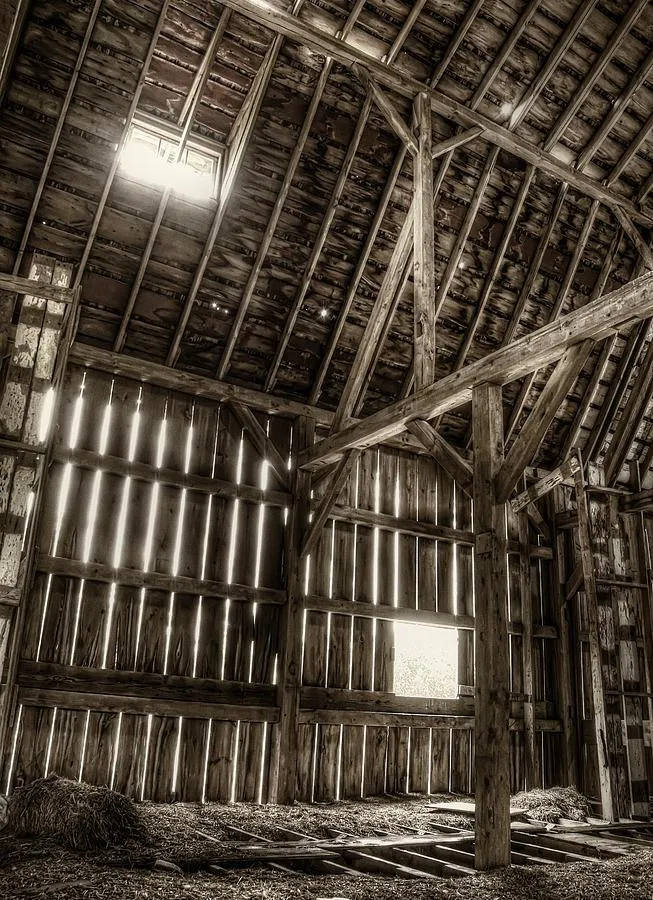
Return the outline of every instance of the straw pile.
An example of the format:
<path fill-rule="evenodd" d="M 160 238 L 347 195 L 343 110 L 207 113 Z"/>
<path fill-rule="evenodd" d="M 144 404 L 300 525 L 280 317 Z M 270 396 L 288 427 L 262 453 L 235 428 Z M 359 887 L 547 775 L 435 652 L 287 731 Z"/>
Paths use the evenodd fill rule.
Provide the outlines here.
<path fill-rule="evenodd" d="M 555 787 L 547 789 L 536 789 L 514 795 L 512 799 L 512 805 L 526 811 L 530 817 L 539 821 L 555 823 L 562 818 L 578 821 L 585 821 L 592 813 L 591 807 L 588 800 L 573 787 Z"/>
<path fill-rule="evenodd" d="M 59 843 L 69 848 L 85 850 L 102 848 L 123 843 L 130 839 L 142 839 L 145 835 L 145 829 L 137 808 L 132 800 L 105 787 L 98 787 L 76 782 L 53 775 L 16 789 L 9 799 L 7 829 L 18 835 L 28 835 L 54 838 Z"/>

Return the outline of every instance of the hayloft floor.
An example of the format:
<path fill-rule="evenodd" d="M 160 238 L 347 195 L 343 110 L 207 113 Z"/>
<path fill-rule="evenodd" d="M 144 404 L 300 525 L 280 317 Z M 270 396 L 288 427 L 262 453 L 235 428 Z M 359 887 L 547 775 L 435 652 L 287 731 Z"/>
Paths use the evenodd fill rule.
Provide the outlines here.
<path fill-rule="evenodd" d="M 314 806 L 262 807 L 247 804 L 167 805 L 145 804 L 142 808 L 150 834 L 150 843 L 99 852 L 75 853 L 42 839 L 20 839 L 7 835 L 0 838 L 0 898 L 46 897 L 53 900 L 97 900 L 101 898 L 183 900 L 271 898 L 348 898 L 352 900 L 399 897 L 489 900 L 499 898 L 554 898 L 558 900 L 640 900 L 653 896 L 652 872 L 653 850 L 634 848 L 621 858 L 593 862 L 518 866 L 499 873 L 458 878 L 401 879 L 377 875 L 311 875 L 251 867 L 228 873 L 188 872 L 151 868 L 158 859 L 182 868 L 189 859 L 226 852 L 235 846 L 232 829 L 238 828 L 278 841 L 284 828 L 326 838 L 334 828 L 365 836 L 388 830 L 397 833 L 419 827 L 428 813 L 428 822 L 435 821 L 425 800 L 373 800 Z M 464 819 L 449 815 L 436 819 L 445 825 L 465 825 Z"/>

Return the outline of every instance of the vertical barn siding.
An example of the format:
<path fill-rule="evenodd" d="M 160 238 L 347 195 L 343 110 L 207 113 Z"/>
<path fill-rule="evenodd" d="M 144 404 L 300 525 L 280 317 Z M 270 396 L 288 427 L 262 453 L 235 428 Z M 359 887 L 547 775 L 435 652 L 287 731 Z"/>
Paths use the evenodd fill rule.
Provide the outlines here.
<path fill-rule="evenodd" d="M 269 793 L 281 607 L 246 591 L 285 592 L 285 525 L 291 498 L 229 406 L 72 366 L 67 376 L 38 541 L 40 553 L 26 621 L 20 679 L 23 700 L 16 717 L 11 775 L 14 785 L 53 771 L 112 786 L 129 794 L 155 800 L 267 801 Z M 369 696 L 370 709 L 381 709 L 394 692 L 394 622 L 356 614 L 356 603 L 474 616 L 473 551 L 468 544 L 410 534 L 410 522 L 471 532 L 473 503 L 433 459 L 383 447 L 362 451 L 306 564 L 304 583 L 307 598 L 351 603 L 351 613 L 306 610 L 303 628 L 302 686 L 330 697 Z M 326 801 L 385 793 L 473 791 L 473 729 L 445 719 L 435 728 L 320 719 L 319 713 L 298 726 L 297 798 Z M 534 622 L 551 625 L 550 560 L 532 559 Z M 553 640 L 535 639 L 536 700 L 554 701 Z M 292 457 L 292 422 L 256 414 L 283 458 Z M 459 684 L 474 685 L 473 630 L 459 629 Z M 518 630 L 521 620 L 517 554 L 510 552 L 510 618 Z M 103 671 L 126 695 L 103 708 L 103 693 L 87 694 Z M 523 732 L 512 731 L 513 788 L 524 784 Z M 521 634 L 512 635 L 512 691 L 521 699 Z M 538 741 L 541 772 L 553 773 L 556 734 Z M 230 708 L 216 717 L 203 705 L 222 690 L 232 698 Z M 328 486 L 327 477 L 313 487 L 314 510 Z M 61 693 L 46 688 L 53 672 Z M 346 510 L 360 511 L 359 522 L 347 520 Z M 183 696 L 188 702 L 172 706 L 165 699 Z M 383 525 L 369 524 L 369 514 L 382 517 Z M 516 522 L 508 520 L 509 538 L 516 536 Z"/>
<path fill-rule="evenodd" d="M 87 565 L 88 570 L 177 576 L 189 583 L 205 581 L 279 590 L 283 585 L 284 510 L 278 505 L 266 505 L 266 465 L 229 409 L 223 406 L 75 367 L 68 372 L 55 452 L 37 541 L 43 557 Z M 170 590 L 120 583 L 121 579 L 50 575 L 42 564 L 29 598 L 23 660 L 74 667 L 80 678 L 100 668 L 139 676 L 180 677 L 192 700 L 194 679 L 205 687 L 204 679 L 273 685 L 278 653 L 279 607 L 240 598 L 205 596 L 195 590 Z M 142 713 L 24 706 L 17 718 L 14 782 L 26 781 L 50 771 L 108 784 L 133 795 L 156 800 L 266 799 L 271 727 L 265 721 L 228 721 L 149 713 L 146 701 Z M 159 479 L 159 471 L 215 479 L 259 489 L 260 500 L 221 496 Z M 103 456 L 140 464 L 139 478 L 102 470 Z M 277 419 L 272 426 L 279 451 L 289 454 L 291 423 Z M 84 465 L 63 461 L 60 454 L 69 449 L 86 453 Z M 267 489 L 278 490 L 278 479 L 267 471 Z"/>

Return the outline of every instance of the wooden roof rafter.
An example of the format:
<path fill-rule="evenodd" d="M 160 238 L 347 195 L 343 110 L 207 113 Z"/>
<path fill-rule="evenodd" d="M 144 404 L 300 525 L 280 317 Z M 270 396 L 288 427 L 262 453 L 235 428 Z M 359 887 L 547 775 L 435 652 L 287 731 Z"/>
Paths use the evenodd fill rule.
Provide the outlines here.
<path fill-rule="evenodd" d="M 555 302 L 548 316 L 548 321 L 554 321 L 561 315 L 575 276 L 579 266 L 599 209 L 599 201 L 593 201 L 587 214 L 578 240 L 557 294 Z M 506 442 L 510 439 L 536 378 L 537 373 L 533 372 L 525 380 L 517 400 L 513 405 L 507 426 L 505 430 L 505 438 Z"/>
<path fill-rule="evenodd" d="M 615 373 L 609 385 L 607 394 L 603 402 L 601 415 L 597 417 L 583 449 L 584 458 L 588 461 L 596 460 L 601 452 L 605 440 L 609 433 L 610 425 L 617 413 L 629 384 L 632 373 L 643 347 L 647 328 L 645 324 L 640 322 L 632 328 L 628 336 Z"/>
<path fill-rule="evenodd" d="M 618 340 L 618 335 L 616 334 L 607 339 L 604 343 L 593 370 L 575 416 L 569 428 L 560 456 L 564 460 L 577 447 L 580 434 L 584 421 L 597 393 L 598 389 Z M 604 293 L 607 282 L 612 270 L 622 237 L 621 229 L 617 229 L 609 249 L 604 258 L 600 273 L 590 299 L 596 299 Z"/>
<path fill-rule="evenodd" d="M 648 5 L 648 0 L 634 0 L 627 13 L 619 23 L 605 48 L 596 58 L 580 86 L 563 112 L 558 118 L 544 144 L 544 150 L 550 150 L 558 142 L 577 113 L 587 99 L 605 70 L 612 60 L 616 52 Z M 579 160 L 579 168 L 584 167 Z"/>
<path fill-rule="evenodd" d="M 539 69 L 535 78 L 527 88 L 511 116 L 509 126 L 512 131 L 526 116 L 543 90 L 551 76 L 561 63 L 565 55 L 576 39 L 599 0 L 583 0 L 577 8 L 572 18 L 568 23 L 543 66 Z"/>
<path fill-rule="evenodd" d="M 557 42 L 535 80 L 526 91 L 525 98 L 516 106 L 510 121 L 510 130 L 514 131 L 521 123 L 546 86 L 549 79 L 580 31 L 595 5 L 595 0 L 585 0 Z M 465 245 L 488 184 L 500 149 L 495 146 L 491 150 L 478 182 L 465 218 L 457 237 L 437 292 L 435 320 L 439 317 L 462 257 Z M 533 261 L 519 303 L 523 309 L 541 261 L 541 257 Z M 408 396 L 413 387 L 414 376 L 410 365 L 399 395 L 401 399 Z M 476 109 L 484 96 L 478 91 L 471 103 L 471 108 Z M 551 233 L 543 237 L 540 247 L 541 254 L 544 254 Z M 518 319 L 513 316 L 512 328 L 504 341 L 510 340 Z M 547 149 L 555 145 L 556 141 L 548 140 Z M 563 185 L 561 191 L 563 199 L 567 187 Z M 551 229 L 555 223 L 557 215 L 551 220 Z M 524 393 L 522 403 L 527 399 Z"/>
<path fill-rule="evenodd" d="M 341 425 L 352 413 L 358 414 L 390 329 L 401 296 L 406 286 L 415 260 L 413 226 L 417 202 L 423 199 L 416 194 L 407 215 L 410 232 L 402 230 L 390 263 L 391 279 L 384 280 L 338 407 L 334 428 Z M 436 86 L 469 30 L 482 4 L 476 2 L 470 8 L 460 24 L 429 81 L 431 88 Z M 450 140 L 434 184 L 431 176 L 427 181 L 435 203 L 456 149 L 461 146 L 466 135 L 476 136 L 473 131 L 458 128 Z M 471 227 L 493 168 L 498 151 L 489 153 L 486 180 L 483 172 L 472 202 L 473 212 L 468 213 L 463 229 Z M 441 306 L 455 271 L 454 267 L 442 293 L 433 299 L 433 310 L 428 312 L 430 338 L 433 348 L 433 366 L 435 362 L 435 327 Z M 400 392 L 401 397 L 408 395 L 414 380 L 414 368 L 412 364 Z M 424 174 L 418 168 L 414 191 L 420 191 L 425 181 Z M 423 260 L 418 259 L 415 266 L 418 279 Z M 474 109 L 482 101 L 483 92 L 473 102 Z M 431 264 L 428 277 L 433 281 L 434 275 Z M 460 243 L 460 254 L 464 245 L 464 238 Z M 435 147 L 431 155 L 440 154 Z M 423 92 L 416 97 L 427 97 Z M 489 77 L 487 90 L 492 82 Z M 394 265 L 397 257 L 400 265 Z M 423 249 L 420 242 L 419 253 Z M 413 245 L 407 246 L 412 239 Z M 423 235 L 417 239 L 423 241 Z"/>
<path fill-rule="evenodd" d="M 322 101 L 325 89 L 332 70 L 334 59 L 328 54 L 323 65 L 294 148 L 287 166 L 285 174 L 267 223 L 257 254 L 237 309 L 216 370 L 216 378 L 224 378 L 228 372 L 234 350 L 252 299 L 289 192 L 310 133 L 317 110 Z M 341 32 L 341 39 L 345 40 L 355 25 L 364 4 L 359 0 L 354 5 Z"/>
<path fill-rule="evenodd" d="M 121 135 L 104 183 L 75 275 L 74 286 L 79 287 L 85 274 L 88 261 L 96 239 L 101 220 L 105 210 L 108 198 L 120 161 L 121 155 L 128 137 L 134 115 L 138 107 L 147 76 L 165 20 L 171 0 L 163 0 L 139 74 L 132 96 Z"/>
<path fill-rule="evenodd" d="M 211 38 L 200 65 L 196 73 L 179 115 L 177 125 L 182 130 L 175 148 L 173 165 L 180 160 L 188 142 L 196 114 L 202 99 L 211 70 L 211 66 L 223 38 L 231 17 L 231 10 L 225 7 Z M 122 350 L 125 342 L 129 321 L 133 312 L 168 204 L 173 192 L 172 185 L 168 184 L 163 189 L 150 230 L 146 246 L 141 256 L 137 273 L 132 283 L 129 296 L 115 340 L 113 349 L 117 352 Z"/>
<path fill-rule="evenodd" d="M 42 196 L 70 107 L 80 74 L 100 11 L 102 0 L 96 0 L 91 10 L 83 38 L 77 56 L 65 96 L 63 100 L 38 183 L 34 194 L 12 270 L 13 274 L 19 273 Z"/>
<path fill-rule="evenodd" d="M 265 389 L 272 390 L 276 382 L 277 375 L 303 303 L 307 294 L 322 251 L 327 241 L 330 228 L 332 224 L 348 179 L 360 141 L 371 114 L 373 102 L 380 97 L 374 91 L 375 82 L 367 81 L 367 95 L 360 113 L 327 208 L 325 212 L 299 287 L 290 306 L 272 363 L 266 376 Z M 419 0 L 413 7 L 384 59 L 385 64 L 391 64 L 395 61 L 424 5 L 426 0 Z M 397 180 L 404 160 L 407 143 L 404 139 L 398 151 L 386 185 L 388 200 Z M 318 378 L 318 382 L 314 387 L 313 397 L 318 396 L 322 380 Z M 373 224 L 371 231 L 376 237 L 376 231 Z M 359 70 L 361 75 L 365 78 L 365 70 Z M 383 197 L 380 206 L 385 211 Z M 352 281 L 356 281 L 355 275 Z"/>
<path fill-rule="evenodd" d="M 415 78 L 399 67 L 386 65 L 369 53 L 328 33 L 324 29 L 290 16 L 264 0 L 224 0 L 225 4 L 249 18 L 318 52 L 330 56 L 349 67 L 354 62 L 362 64 L 379 83 L 412 100 L 420 91 L 429 93 L 433 111 L 463 127 L 482 126 L 487 140 L 528 163 L 533 164 L 557 180 L 566 182 L 577 191 L 610 205 L 619 204 L 636 220 L 648 226 L 653 225 L 653 215 L 639 208 L 628 198 L 614 192 L 596 180 L 577 170 L 554 155 L 541 149 L 525 138 L 513 133 L 492 119 Z"/>
<path fill-rule="evenodd" d="M 272 74 L 276 62 L 284 40 L 283 35 L 276 35 L 269 47 L 262 63 L 251 85 L 246 99 L 228 137 L 228 155 L 219 199 L 204 246 L 200 260 L 195 270 L 192 283 L 184 302 L 166 358 L 166 364 L 171 367 L 176 365 L 183 337 L 212 253 L 226 215 L 232 187 L 243 163 Z M 291 14 L 296 15 L 303 4 L 304 0 L 293 0 Z"/>
<path fill-rule="evenodd" d="M 630 102 L 639 89 L 645 84 L 653 69 L 653 48 L 649 52 L 617 99 L 613 103 L 601 124 L 578 157 L 577 166 L 580 170 L 585 169 L 591 161 L 626 110 Z"/>
<path fill-rule="evenodd" d="M 617 480 L 637 432 L 653 396 L 653 341 L 649 341 L 649 345 L 641 360 L 631 388 L 629 396 L 606 451 L 604 462 L 606 480 L 609 485 L 613 485 Z"/>

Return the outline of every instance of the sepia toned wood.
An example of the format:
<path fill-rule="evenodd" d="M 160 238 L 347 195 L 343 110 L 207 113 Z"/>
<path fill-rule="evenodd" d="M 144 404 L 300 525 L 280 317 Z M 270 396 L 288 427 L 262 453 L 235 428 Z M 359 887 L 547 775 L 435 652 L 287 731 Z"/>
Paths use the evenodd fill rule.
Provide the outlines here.
<path fill-rule="evenodd" d="M 12 618 L 20 624 L 10 652 L 3 760 L 30 780 L 51 766 L 157 800 L 315 800 L 430 789 L 491 793 L 496 787 L 577 782 L 595 800 L 607 780 L 618 816 L 644 812 L 653 770 L 650 730 L 651 641 L 646 522 L 648 495 L 624 461 L 650 462 L 647 367 L 650 278 L 638 279 L 651 223 L 648 78 L 651 67 L 643 0 L 616 18 L 590 0 L 571 9 L 465 3 L 435 15 L 427 3 L 376 12 L 369 4 L 233 4 L 204 16 L 183 3 L 71 11 L 52 0 L 46 18 L 35 8 L 17 39 L 0 118 L 1 268 L 27 274 L 23 252 L 34 249 L 46 279 L 74 270 L 74 295 L 23 302 L 18 329 L 9 322 L 18 282 L 0 284 L 7 431 L 0 449 L 0 573 L 7 582 L 0 611 L 0 647 Z M 215 196 L 192 198 L 139 180 L 120 161 L 136 109 L 173 144 L 179 137 L 221 157 Z M 399 621 L 458 630 L 458 698 L 411 698 L 394 695 L 394 629 Z M 507 455 L 496 504 L 477 483 L 472 522 L 470 454 L 466 450 L 472 392 L 486 383 L 504 388 Z M 39 546 L 34 567 L 20 553 L 40 446 L 37 428 L 51 382 L 63 383 L 42 492 L 26 546 Z M 604 340 L 567 385 L 546 370 L 587 340 Z M 606 455 L 611 484 L 587 466 L 586 521 L 568 477 L 581 474 L 579 447 L 592 462 Z M 63 321 L 77 362 L 66 374 L 51 352 Z M 428 321 L 433 352 L 423 354 L 414 332 L 421 313 Z M 476 725 L 474 713 L 502 718 L 498 740 Z M 499 776 L 486 788 L 481 776 L 500 745 Z M 420 196 L 439 155 L 434 204 Z M 523 492 L 504 521 L 501 502 L 518 483 Z M 9 584 L 16 571 L 27 579 L 24 595 Z M 312 537 L 301 564 L 298 534 Z M 486 575 L 496 617 L 488 622 Z M 359 457 L 344 478 L 348 453 Z M 478 527 L 491 511 L 493 530 Z M 598 766 L 601 739 L 608 766 Z"/>
<path fill-rule="evenodd" d="M 417 388 L 434 383 L 435 374 L 436 322 L 434 260 L 434 239 L 432 129 L 431 112 L 426 94 L 418 94 L 414 102 L 414 117 L 417 123 L 418 143 L 406 144 L 415 156 L 414 169 L 414 222 L 413 226 L 414 246 L 414 340 L 414 375 Z"/>
<path fill-rule="evenodd" d="M 591 665 L 591 687 L 596 734 L 596 752 L 598 756 L 598 770 L 602 812 L 606 818 L 613 820 L 619 817 L 618 799 L 614 794 L 614 787 L 611 776 L 608 756 L 611 737 L 616 737 L 615 733 L 609 734 L 607 716 L 603 667 L 601 656 L 601 644 L 600 623 L 598 607 L 598 592 L 590 529 L 590 512 L 587 500 L 582 472 L 575 474 L 575 489 L 578 508 L 579 525 L 578 529 L 581 559 L 584 577 L 584 589 L 587 600 L 586 610 L 588 621 L 590 661 Z"/>
<path fill-rule="evenodd" d="M 497 474 L 503 464 L 503 433 L 501 387 L 497 385 L 483 385 L 475 390 L 473 401 L 474 461 L 474 526 L 477 537 L 475 564 L 476 625 L 475 638 L 476 695 L 475 752 L 476 829 L 475 865 L 480 871 L 510 864 L 510 834 L 509 811 L 510 795 L 508 699 L 510 669 L 508 651 L 507 616 L 505 594 L 507 553 L 505 541 L 504 506 L 498 502 L 495 486 Z"/>
<path fill-rule="evenodd" d="M 374 413 L 358 424 L 350 425 L 334 435 L 319 442 L 314 449 L 301 455 L 300 465 L 313 471 L 335 461 L 346 449 L 368 446 L 400 433 L 412 418 L 431 418 L 468 402 L 472 389 L 490 378 L 496 383 L 506 383 L 560 359 L 572 345 L 587 346 L 584 342 L 601 340 L 621 325 L 646 318 L 653 301 L 648 295 L 651 287 L 650 276 L 642 276 L 627 286 L 604 296 L 511 343 L 505 347 L 424 389 L 414 396 L 396 403 L 379 413 Z"/>

